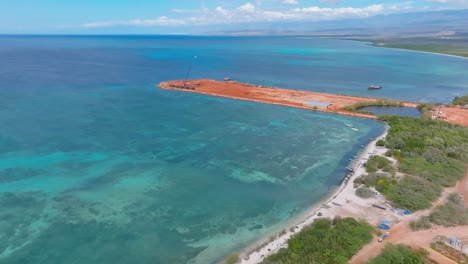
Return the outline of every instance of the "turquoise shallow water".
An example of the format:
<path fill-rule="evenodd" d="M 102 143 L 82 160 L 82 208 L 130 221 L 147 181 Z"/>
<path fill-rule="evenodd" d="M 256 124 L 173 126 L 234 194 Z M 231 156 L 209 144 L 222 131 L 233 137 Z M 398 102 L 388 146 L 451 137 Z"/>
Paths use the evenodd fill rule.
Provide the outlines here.
<path fill-rule="evenodd" d="M 374 121 L 347 118 L 273 106 L 142 89 L 117 89 L 96 88 L 101 92 L 97 98 L 92 91 L 68 94 L 52 93 L 56 101 L 52 105 L 50 95 L 36 95 L 33 104 L 21 108 L 43 109 L 43 114 L 28 122 L 22 122 L 30 112 L 17 113 L 3 131 L 8 136 L 0 164 L 1 175 L 0 194 L 2 210 L 1 241 L 0 246 L 3 252 L 3 263 L 108 263 L 183 263 L 198 256 L 195 263 L 210 263 L 271 231 L 325 195 L 338 184 L 344 173 L 343 155 L 353 153 L 355 146 L 383 129 Z M 352 122 L 363 129 L 358 134 L 344 126 L 345 122 Z M 79 100 L 87 104 L 86 108 L 72 106 Z M 64 111 L 46 110 L 51 106 L 68 109 Z M 4 115 L 3 120 L 13 116 L 14 109 Z M 169 109 L 160 106 L 169 105 Z"/>
<path fill-rule="evenodd" d="M 0 46 L 0 200 L 0 263 L 213 263 L 235 250 L 239 250 L 258 238 L 280 227 L 287 221 L 324 197 L 341 182 L 349 159 L 368 141 L 383 131 L 383 125 L 375 121 L 253 103 L 159 90 L 153 87 L 158 82 L 183 76 L 189 64 L 193 63 L 192 77 L 216 78 L 228 75 L 240 80 L 258 82 L 265 80 L 276 85 L 287 83 L 292 87 L 301 88 L 309 77 L 299 82 L 301 76 L 311 76 L 308 66 L 285 67 L 280 71 L 278 65 L 288 65 L 287 61 L 312 61 L 307 55 L 331 56 L 334 52 L 351 56 L 357 50 L 369 50 L 369 60 L 381 60 L 388 53 L 373 55 L 376 49 L 351 42 L 347 48 L 341 41 L 296 39 L 145 37 L 2 37 Z M 325 76 L 330 69 L 322 67 L 325 75 L 316 82 L 328 81 L 328 87 L 336 87 L 336 92 L 364 93 L 367 89 L 346 90 L 341 78 Z M 450 60 L 439 67 L 464 67 L 458 60 Z M 439 90 L 433 86 L 423 95 L 429 98 Z M 354 132 L 343 124 L 350 123 L 361 130 Z M 334 71 L 345 67 L 346 63 L 336 62 Z M 464 91 L 459 88 L 451 88 L 456 94 Z M 417 100 L 416 91 L 408 95 Z M 448 81 L 440 74 L 440 83 Z"/>
<path fill-rule="evenodd" d="M 406 116 L 417 117 L 421 116 L 421 112 L 416 108 L 405 107 L 391 106 L 367 106 L 369 107 L 364 107 L 359 110 L 361 111 L 365 111 L 370 112 L 378 116 L 385 115 L 391 115 Z"/>

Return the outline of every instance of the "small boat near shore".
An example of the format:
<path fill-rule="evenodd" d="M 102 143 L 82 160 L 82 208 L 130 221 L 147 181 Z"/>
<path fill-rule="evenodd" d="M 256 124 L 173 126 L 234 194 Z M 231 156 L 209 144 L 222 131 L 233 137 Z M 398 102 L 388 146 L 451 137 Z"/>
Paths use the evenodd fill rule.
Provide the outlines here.
<path fill-rule="evenodd" d="M 372 85 L 368 87 L 368 90 L 376 90 L 384 88 L 383 87 L 379 85 Z"/>
<path fill-rule="evenodd" d="M 345 126 L 348 127 L 352 128 L 354 126 L 351 124 L 346 124 L 345 122 Z"/>
<path fill-rule="evenodd" d="M 359 129 L 357 128 L 352 127 L 351 129 L 354 131 L 359 131 Z"/>
<path fill-rule="evenodd" d="M 336 202 L 332 202 L 333 205 L 340 206 L 341 208 L 342 204 Z"/>

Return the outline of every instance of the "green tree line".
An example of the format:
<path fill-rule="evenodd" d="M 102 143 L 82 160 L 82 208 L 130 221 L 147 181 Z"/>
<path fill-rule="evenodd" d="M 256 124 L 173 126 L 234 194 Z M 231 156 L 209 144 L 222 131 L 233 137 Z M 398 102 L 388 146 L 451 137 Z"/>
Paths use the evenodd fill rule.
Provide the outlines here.
<path fill-rule="evenodd" d="M 399 178 L 376 172 L 380 169 L 391 171 L 388 163 L 382 157 L 370 159 L 365 166 L 369 174 L 358 178 L 355 182 L 368 186 L 372 186 L 382 193 L 398 207 L 413 210 L 428 208 L 434 200 L 438 198 L 443 187 L 454 186 L 457 180 L 461 179 L 464 175 L 468 158 L 468 128 L 454 125 L 443 122 L 420 118 L 392 116 L 382 116 L 381 120 L 388 122 L 390 126 L 384 145 L 389 149 L 387 156 L 392 156 L 399 161 L 399 170 L 407 175 Z"/>

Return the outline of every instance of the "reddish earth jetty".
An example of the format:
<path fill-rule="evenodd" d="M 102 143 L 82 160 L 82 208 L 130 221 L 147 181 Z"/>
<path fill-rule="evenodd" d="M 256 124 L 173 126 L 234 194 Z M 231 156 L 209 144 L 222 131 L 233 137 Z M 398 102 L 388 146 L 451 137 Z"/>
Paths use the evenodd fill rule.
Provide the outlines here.
<path fill-rule="evenodd" d="M 363 97 L 339 95 L 320 93 L 308 91 L 293 90 L 250 85 L 233 81 L 226 79 L 225 81 L 205 80 L 179 80 L 159 83 L 159 87 L 163 89 L 183 91 L 241 100 L 272 104 L 325 112 L 326 112 L 366 118 L 377 119 L 375 115 L 345 111 L 341 109 L 346 106 L 351 106 L 361 102 L 375 102 L 380 99 Z M 468 125 L 468 109 L 454 108 L 445 110 L 448 117 L 440 120 L 461 125 Z M 404 107 L 418 107 L 417 103 L 404 102 Z"/>

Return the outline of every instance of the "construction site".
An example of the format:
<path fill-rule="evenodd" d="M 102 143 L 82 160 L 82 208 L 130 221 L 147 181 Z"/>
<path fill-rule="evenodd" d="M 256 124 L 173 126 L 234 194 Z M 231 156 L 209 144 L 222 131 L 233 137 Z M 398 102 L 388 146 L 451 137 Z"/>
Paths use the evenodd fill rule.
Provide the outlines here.
<path fill-rule="evenodd" d="M 378 102 L 386 99 L 321 93 L 306 91 L 285 89 L 251 85 L 233 81 L 226 77 L 224 81 L 208 80 L 209 79 L 197 80 L 179 80 L 159 83 L 161 89 L 182 91 L 240 100 L 250 101 L 305 109 L 310 110 L 374 119 L 378 118 L 377 116 L 369 113 L 363 113 L 356 111 L 347 111 L 342 108 L 354 106 L 360 103 L 372 105 L 372 103 L 379 104 Z M 435 115 L 434 119 L 460 125 L 468 126 L 468 109 L 444 107 L 444 110 Z M 418 103 L 393 101 L 403 107 L 418 108 Z"/>

